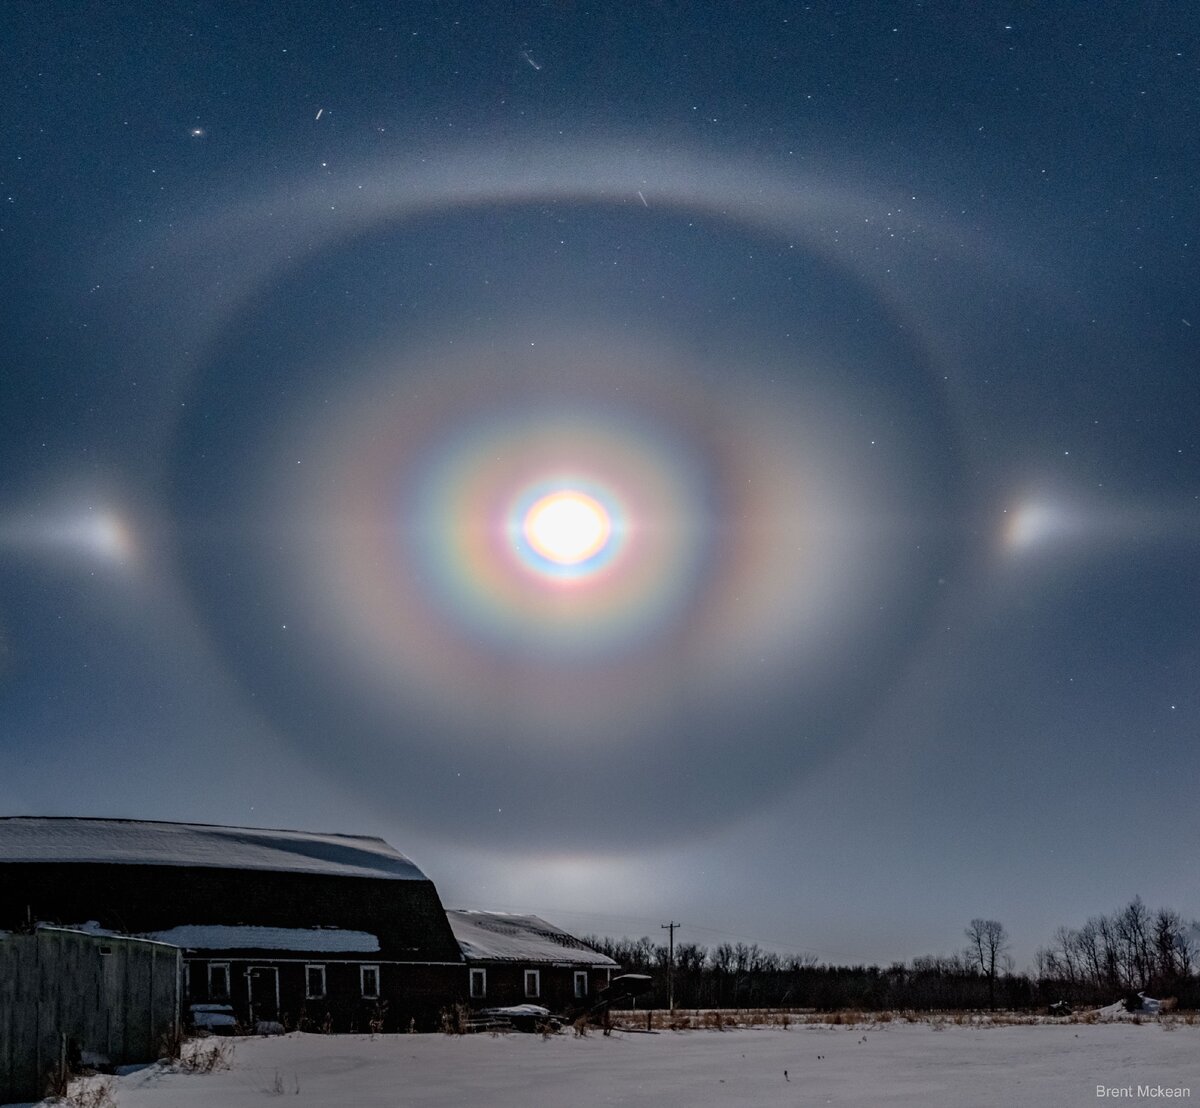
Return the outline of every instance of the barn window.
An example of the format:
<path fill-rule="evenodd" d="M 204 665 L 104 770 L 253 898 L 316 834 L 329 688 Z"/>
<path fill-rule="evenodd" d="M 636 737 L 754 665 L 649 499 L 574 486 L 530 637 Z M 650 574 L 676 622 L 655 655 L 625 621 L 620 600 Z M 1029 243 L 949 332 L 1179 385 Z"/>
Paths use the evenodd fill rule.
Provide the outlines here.
<path fill-rule="evenodd" d="M 576 999 L 581 999 L 586 997 L 588 993 L 588 976 L 586 971 L 575 971 L 574 976 L 574 995 Z"/>
<path fill-rule="evenodd" d="M 230 993 L 229 963 L 209 963 L 208 970 L 209 999 L 214 1001 L 221 1000 L 228 1000 Z"/>
<path fill-rule="evenodd" d="M 536 998 L 540 996 L 540 971 L 536 970 L 526 970 L 524 974 L 525 992 L 526 998 Z"/>
<path fill-rule="evenodd" d="M 326 967 L 322 965 L 306 965 L 305 970 L 306 992 L 306 999 L 323 999 L 326 995 Z"/>
<path fill-rule="evenodd" d="M 470 971 L 470 994 L 471 998 L 486 998 L 486 970 L 481 968 L 472 968 Z"/>
<path fill-rule="evenodd" d="M 380 973 L 378 965 L 361 965 L 360 970 L 361 994 L 365 999 L 378 999 L 380 995 Z"/>

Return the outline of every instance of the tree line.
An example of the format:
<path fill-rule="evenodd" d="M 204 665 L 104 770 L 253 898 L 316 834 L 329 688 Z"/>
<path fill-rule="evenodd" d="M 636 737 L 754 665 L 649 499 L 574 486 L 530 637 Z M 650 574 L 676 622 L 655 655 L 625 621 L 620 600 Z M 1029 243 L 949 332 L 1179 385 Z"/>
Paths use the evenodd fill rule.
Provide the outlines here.
<path fill-rule="evenodd" d="M 811 1008 L 819 1010 L 960 1010 L 989 1008 L 1036 1009 L 1062 1002 L 1074 1006 L 1103 1005 L 1142 991 L 1153 997 L 1175 996 L 1182 1008 L 1200 1008 L 1200 953 L 1196 923 L 1187 924 L 1173 909 L 1148 910 L 1138 897 L 1127 906 L 1109 916 L 1095 917 L 1078 929 L 1059 928 L 1051 945 L 1038 951 L 1032 971 L 1014 972 L 1007 931 L 998 920 L 973 919 L 964 931 L 965 947 L 948 955 L 926 955 L 887 966 L 822 964 L 812 955 L 783 955 L 750 942 L 723 943 L 712 947 L 690 942 L 676 942 L 672 965 L 668 946 L 647 937 L 614 939 L 591 934 L 583 941 L 620 963 L 623 973 L 647 974 L 654 980 L 651 990 L 637 1001 L 639 1007 L 667 1008 L 669 979 L 677 1008 Z"/>
<path fill-rule="evenodd" d="M 1181 1004 L 1188 995 L 1187 1007 L 1197 1007 L 1197 975 L 1200 970 L 1200 951 L 1197 944 L 1197 923 L 1185 924 L 1178 912 L 1168 909 L 1148 910 L 1139 897 L 1117 913 L 1090 918 L 1080 929 L 1058 928 L 1050 946 L 1039 949 L 1035 959 L 1036 977 L 1058 983 L 1063 990 L 1088 1001 L 1114 993 L 1144 991 L 1150 995 L 1178 995 Z"/>

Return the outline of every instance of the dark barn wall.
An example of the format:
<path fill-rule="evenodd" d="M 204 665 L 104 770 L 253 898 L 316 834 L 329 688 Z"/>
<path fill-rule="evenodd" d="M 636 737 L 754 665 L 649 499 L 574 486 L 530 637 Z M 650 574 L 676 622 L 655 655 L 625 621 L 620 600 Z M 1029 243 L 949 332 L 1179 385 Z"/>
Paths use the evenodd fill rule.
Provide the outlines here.
<path fill-rule="evenodd" d="M 182 924 L 239 924 L 302 928 L 328 926 L 371 932 L 380 938 L 380 958 L 419 961 L 459 961 L 460 953 L 432 881 L 196 867 L 78 863 L 0 863 L 0 928 L 19 928 L 28 919 L 76 925 L 94 919 L 107 929 L 132 933 L 160 931 Z"/>
<path fill-rule="evenodd" d="M 296 960 L 296 954 L 263 952 L 253 957 L 242 954 L 230 956 L 209 953 L 188 956 L 191 1003 L 228 1003 L 241 1023 L 250 1027 L 249 971 L 254 967 L 272 967 L 278 976 L 279 1005 L 278 1018 L 285 1028 L 311 1031 L 364 1032 L 377 1028 L 392 1031 L 436 1029 L 441 1010 L 454 1000 L 464 971 L 461 964 L 431 965 L 377 962 L 365 957 L 333 960 L 316 955 L 307 960 Z M 209 996 L 209 963 L 229 964 L 229 996 Z M 363 964 L 379 966 L 380 995 L 377 999 L 362 997 L 360 968 Z M 306 966 L 324 965 L 326 995 L 315 999 L 306 996 Z"/>
<path fill-rule="evenodd" d="M 461 970 L 459 992 L 463 1000 L 476 1008 L 500 1007 L 526 1003 L 538 1004 L 556 1013 L 567 1012 L 594 1004 L 597 993 L 607 984 L 608 976 L 605 969 L 592 966 L 557 966 L 545 964 L 473 961 L 470 967 L 486 969 L 487 997 L 468 999 L 468 969 Z M 540 996 L 528 997 L 525 992 L 525 970 L 537 970 L 540 975 Z M 588 975 L 588 995 L 580 999 L 575 998 L 574 977 L 576 971 L 585 971 Z"/>
<path fill-rule="evenodd" d="M 131 939 L 107 938 L 62 931 L 42 930 L 0 939 L 0 1102 L 40 1099 L 64 1060 L 77 1062 L 82 1058 L 117 1065 L 155 1061 L 179 1031 L 181 958 L 177 948 Z"/>

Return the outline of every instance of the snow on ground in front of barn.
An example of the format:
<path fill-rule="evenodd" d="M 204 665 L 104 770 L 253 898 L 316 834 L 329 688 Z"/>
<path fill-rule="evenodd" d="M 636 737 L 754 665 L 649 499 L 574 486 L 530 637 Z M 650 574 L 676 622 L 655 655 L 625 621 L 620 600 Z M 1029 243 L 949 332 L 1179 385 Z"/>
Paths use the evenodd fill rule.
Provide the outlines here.
<path fill-rule="evenodd" d="M 275 1038 L 204 1041 L 232 1043 L 231 1068 L 209 1074 L 185 1074 L 152 1067 L 118 1079 L 114 1087 L 118 1108 L 257 1108 L 285 1096 L 289 1103 L 327 1108 L 461 1108 L 478 1104 L 494 1108 L 584 1108 L 628 1105 L 643 1108 L 796 1108 L 801 1105 L 889 1105 L 925 1108 L 1003 1108 L 1008 1105 L 1095 1106 L 1098 1086 L 1130 1089 L 1134 1100 L 1140 1085 L 1190 1089 L 1191 1102 L 1200 1103 L 1200 1026 L 1150 1022 L 975 1027 L 893 1023 L 879 1027 L 802 1027 L 746 1030 L 571 1035 L 472 1035 L 319 1036 L 295 1033 Z"/>

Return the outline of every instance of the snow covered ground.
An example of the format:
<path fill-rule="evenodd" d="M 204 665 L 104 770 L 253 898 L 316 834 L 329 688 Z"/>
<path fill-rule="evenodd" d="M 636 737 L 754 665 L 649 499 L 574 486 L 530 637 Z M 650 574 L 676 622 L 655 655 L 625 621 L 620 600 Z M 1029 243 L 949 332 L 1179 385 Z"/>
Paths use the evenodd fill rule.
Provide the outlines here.
<path fill-rule="evenodd" d="M 229 1069 L 203 1075 L 175 1072 L 156 1066 L 116 1079 L 112 1089 L 118 1108 L 258 1108 L 276 1101 L 326 1108 L 462 1108 L 476 1105 L 491 1108 L 583 1108 L 616 1105 L 668 1108 L 895 1105 L 916 1108 L 1002 1108 L 1009 1105 L 1089 1106 L 1117 1099 L 1169 1099 L 1160 1090 L 1189 1090 L 1181 1099 L 1200 1104 L 1200 1025 L 1150 1022 L 975 1027 L 893 1023 L 876 1028 L 800 1026 L 756 1030 L 591 1034 L 471 1036 L 415 1035 L 364 1037 L 292 1034 L 275 1038 L 207 1041 L 233 1043 Z M 1097 1088 L 1130 1090 L 1128 1096 L 1098 1095 Z"/>

